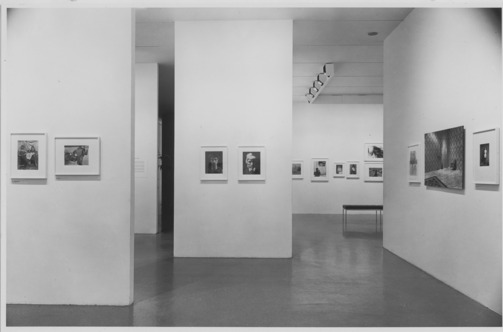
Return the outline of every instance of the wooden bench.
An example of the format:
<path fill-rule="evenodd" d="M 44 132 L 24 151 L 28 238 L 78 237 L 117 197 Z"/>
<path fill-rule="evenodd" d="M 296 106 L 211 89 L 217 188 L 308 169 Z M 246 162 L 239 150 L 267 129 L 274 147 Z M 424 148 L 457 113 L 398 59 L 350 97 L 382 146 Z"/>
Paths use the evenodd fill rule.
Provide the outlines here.
<path fill-rule="evenodd" d="M 348 211 L 353 210 L 374 210 L 376 214 L 376 233 L 378 229 L 378 227 L 377 229 L 378 221 L 377 214 L 379 211 L 379 225 L 382 232 L 382 221 L 383 205 L 343 205 L 343 217 L 342 221 L 343 225 L 343 232 L 345 232 L 347 228 L 347 217 Z"/>

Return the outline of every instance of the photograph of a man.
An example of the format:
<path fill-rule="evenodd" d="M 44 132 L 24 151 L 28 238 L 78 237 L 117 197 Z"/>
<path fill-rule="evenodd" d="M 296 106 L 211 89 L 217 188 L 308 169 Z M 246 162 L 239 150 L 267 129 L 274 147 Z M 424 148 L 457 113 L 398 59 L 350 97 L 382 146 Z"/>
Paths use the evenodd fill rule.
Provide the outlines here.
<path fill-rule="evenodd" d="M 243 174 L 261 174 L 260 163 L 260 152 L 256 151 L 246 151 L 244 152 L 243 153 Z"/>
<path fill-rule="evenodd" d="M 222 174 L 223 172 L 223 152 L 221 151 L 205 151 L 205 156 L 206 174 Z"/>

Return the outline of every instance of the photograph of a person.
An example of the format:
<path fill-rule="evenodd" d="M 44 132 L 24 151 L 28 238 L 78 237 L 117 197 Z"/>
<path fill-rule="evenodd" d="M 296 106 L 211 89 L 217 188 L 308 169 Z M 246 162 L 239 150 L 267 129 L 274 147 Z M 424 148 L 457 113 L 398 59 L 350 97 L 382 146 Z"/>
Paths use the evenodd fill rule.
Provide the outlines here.
<path fill-rule="evenodd" d="M 17 170 L 38 170 L 38 140 L 19 140 L 18 143 L 18 157 Z"/>
<path fill-rule="evenodd" d="M 343 172 L 343 166 L 341 165 L 337 165 L 336 168 L 336 174 L 342 174 Z"/>
<path fill-rule="evenodd" d="M 356 164 L 350 164 L 349 169 L 349 174 L 352 175 L 356 175 L 357 173 L 357 169 L 358 165 Z"/>
<path fill-rule="evenodd" d="M 416 151 L 414 150 L 415 151 L 410 151 L 409 168 L 409 175 L 412 176 L 416 176 L 417 174 L 417 162 Z"/>
<path fill-rule="evenodd" d="M 67 165 L 85 166 L 89 165 L 89 145 L 64 145 L 64 164 Z"/>
<path fill-rule="evenodd" d="M 292 163 L 292 175 L 301 175 L 302 173 L 302 164 L 300 163 Z"/>
<path fill-rule="evenodd" d="M 221 151 L 207 151 L 206 150 L 205 155 L 206 174 L 222 174 L 223 172 L 223 152 Z"/>
<path fill-rule="evenodd" d="M 490 164 L 489 156 L 490 148 L 489 143 L 485 143 L 487 144 L 481 144 L 480 147 L 480 166 L 482 167 L 489 166 Z"/>
<path fill-rule="evenodd" d="M 311 176 L 311 180 L 314 181 L 328 181 L 328 159 L 324 158 L 313 158 L 312 161 Z"/>
<path fill-rule="evenodd" d="M 260 151 L 244 151 L 243 154 L 243 174 L 261 174 L 261 170 L 260 165 L 261 154 Z"/>

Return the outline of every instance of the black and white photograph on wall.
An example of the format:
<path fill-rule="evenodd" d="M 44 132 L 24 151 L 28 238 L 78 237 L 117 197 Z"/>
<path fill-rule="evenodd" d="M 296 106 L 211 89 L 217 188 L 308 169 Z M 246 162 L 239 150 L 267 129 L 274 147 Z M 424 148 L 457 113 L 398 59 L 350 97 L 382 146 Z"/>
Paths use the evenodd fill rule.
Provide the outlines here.
<path fill-rule="evenodd" d="M 425 134 L 425 150 L 424 154 L 425 162 L 425 177 L 424 182 L 426 186 L 461 190 L 464 189 L 464 178 L 465 142 L 465 131 L 463 126 L 442 130 Z"/>
<path fill-rule="evenodd" d="M 11 143 L 10 177 L 13 179 L 45 179 L 47 176 L 47 135 L 44 133 L 37 133 L 23 134 L 13 133 L 11 136 Z"/>
<path fill-rule="evenodd" d="M 364 161 L 372 161 L 376 162 L 379 161 L 383 161 L 383 144 L 381 143 L 365 143 L 364 146 Z"/>
<path fill-rule="evenodd" d="M 411 183 L 420 183 L 420 171 L 419 167 L 420 163 L 420 144 L 414 144 L 408 146 L 408 182 Z"/>
<path fill-rule="evenodd" d="M 238 161 L 239 169 L 238 180 L 265 180 L 265 147 L 258 146 L 256 147 L 251 146 L 249 147 L 241 146 L 243 147 L 238 147 Z"/>
<path fill-rule="evenodd" d="M 303 161 L 297 160 L 293 161 L 292 162 L 292 178 L 295 179 L 302 179 L 303 177 L 303 170 L 304 168 Z"/>
<path fill-rule="evenodd" d="M 204 181 L 207 180 L 227 180 L 227 146 L 201 146 L 200 155 L 200 180 Z"/>
<path fill-rule="evenodd" d="M 39 143 L 38 140 L 19 140 L 18 143 L 18 155 L 17 170 L 38 170 L 38 147 Z"/>
<path fill-rule="evenodd" d="M 474 183 L 480 185 L 495 185 L 499 184 L 500 170 L 500 156 L 499 127 L 490 129 L 479 131 L 473 133 L 473 173 Z"/>
<path fill-rule="evenodd" d="M 323 182 L 328 181 L 328 159 L 326 158 L 313 158 L 312 161 L 311 176 L 311 180 L 315 182 Z"/>
<path fill-rule="evenodd" d="M 364 181 L 367 182 L 382 182 L 383 180 L 383 164 L 381 163 L 365 163 L 364 168 Z"/>
<path fill-rule="evenodd" d="M 348 165 L 348 169 L 346 178 L 351 179 L 359 178 L 360 174 L 360 162 L 358 161 L 349 161 L 345 163 Z"/>
<path fill-rule="evenodd" d="M 68 145 L 64 147 L 64 159 L 65 165 L 69 165 L 82 166 L 89 165 L 89 145 L 72 146 L 74 145 Z"/>
<path fill-rule="evenodd" d="M 346 166 L 344 162 L 334 162 L 333 173 L 333 177 L 336 178 L 340 178 L 345 177 L 345 170 Z"/>

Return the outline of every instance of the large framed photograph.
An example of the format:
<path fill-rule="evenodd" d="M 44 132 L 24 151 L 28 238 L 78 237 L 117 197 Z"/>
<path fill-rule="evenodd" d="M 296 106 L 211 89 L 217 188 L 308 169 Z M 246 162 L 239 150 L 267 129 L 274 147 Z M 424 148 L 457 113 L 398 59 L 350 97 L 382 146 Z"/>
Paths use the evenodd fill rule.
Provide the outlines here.
<path fill-rule="evenodd" d="M 44 133 L 11 133 L 11 149 L 10 172 L 11 179 L 47 179 L 47 135 Z"/>
<path fill-rule="evenodd" d="M 300 160 L 296 160 L 292 161 L 292 178 L 295 179 L 302 179 L 304 176 L 304 162 Z"/>
<path fill-rule="evenodd" d="M 249 181 L 262 181 L 266 179 L 266 156 L 265 147 L 261 146 L 239 146 L 238 149 L 238 180 Z"/>
<path fill-rule="evenodd" d="M 342 178 L 346 176 L 346 163 L 344 162 L 334 162 L 333 165 L 333 177 L 336 178 Z"/>
<path fill-rule="evenodd" d="M 420 144 L 414 144 L 408 146 L 408 182 L 411 183 L 419 183 L 421 182 L 419 165 L 421 165 L 420 160 Z"/>
<path fill-rule="evenodd" d="M 367 182 L 382 182 L 383 180 L 383 164 L 381 163 L 365 163 L 364 166 L 364 181 Z"/>
<path fill-rule="evenodd" d="M 364 161 L 373 162 L 382 162 L 383 160 L 383 143 L 365 143 L 364 146 Z"/>
<path fill-rule="evenodd" d="M 325 182 L 329 180 L 328 162 L 328 158 L 313 158 L 312 161 L 311 166 L 312 164 L 311 171 L 311 181 L 316 182 Z"/>
<path fill-rule="evenodd" d="M 227 180 L 228 176 L 227 147 L 223 146 L 202 146 L 200 152 L 200 179 L 204 181 L 205 180 Z"/>
<path fill-rule="evenodd" d="M 100 137 L 55 137 L 55 175 L 59 176 L 70 175 L 100 175 Z"/>
<path fill-rule="evenodd" d="M 424 155 L 425 170 L 424 181 L 425 185 L 429 187 L 434 187 L 463 190 L 464 189 L 465 149 L 465 130 L 463 126 L 453 128 L 425 134 Z"/>
<path fill-rule="evenodd" d="M 489 130 L 478 131 L 473 133 L 473 169 L 474 183 L 481 184 L 498 185 L 500 181 L 500 135 L 499 128 L 487 129 Z"/>
<path fill-rule="evenodd" d="M 360 177 L 360 162 L 358 161 L 347 161 L 347 173 L 346 178 L 351 179 L 355 179 Z"/>

